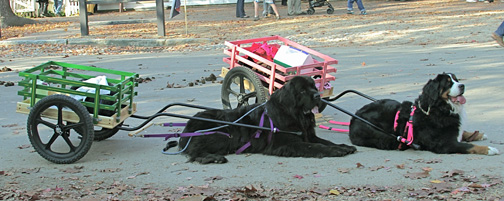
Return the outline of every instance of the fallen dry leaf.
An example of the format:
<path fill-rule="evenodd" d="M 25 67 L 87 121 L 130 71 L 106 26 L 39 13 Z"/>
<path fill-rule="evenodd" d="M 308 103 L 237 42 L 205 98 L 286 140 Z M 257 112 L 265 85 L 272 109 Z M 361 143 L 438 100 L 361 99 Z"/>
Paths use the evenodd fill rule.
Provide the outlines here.
<path fill-rule="evenodd" d="M 19 124 L 9 124 L 7 125 L 2 125 L 3 128 L 10 127 L 14 127 L 18 125 Z"/>
<path fill-rule="evenodd" d="M 337 170 L 342 173 L 349 173 L 350 171 L 350 169 L 348 168 L 338 168 Z"/>
<path fill-rule="evenodd" d="M 303 179 L 304 177 L 300 175 L 297 175 L 297 174 L 292 177 L 299 179 Z"/>
<path fill-rule="evenodd" d="M 464 171 L 462 170 L 453 169 L 455 170 L 451 170 L 447 172 L 442 176 L 443 178 L 446 177 L 452 177 L 456 175 L 460 175 L 464 174 Z"/>
<path fill-rule="evenodd" d="M 70 173 L 80 173 L 81 171 L 84 167 L 85 166 L 73 166 L 75 167 L 70 167 L 60 171 L 63 171 L 61 172 Z"/>
<path fill-rule="evenodd" d="M 111 173 L 121 171 L 121 169 L 119 168 L 105 168 L 107 169 L 100 170 L 100 172 L 109 173 Z"/>
<path fill-rule="evenodd" d="M 424 170 L 423 172 L 409 173 L 405 174 L 404 176 L 407 178 L 416 179 L 425 178 L 431 175 L 428 173 L 431 171 L 426 171 Z"/>
<path fill-rule="evenodd" d="M 340 195 L 340 192 L 338 190 L 334 189 L 333 189 L 328 192 L 332 195 Z"/>
<path fill-rule="evenodd" d="M 375 167 L 370 167 L 369 170 L 374 171 L 378 171 L 376 170 L 382 169 L 385 167 L 383 166 L 373 166 Z"/>
<path fill-rule="evenodd" d="M 29 148 L 32 146 L 30 144 L 26 144 L 24 145 L 19 146 L 16 148 L 23 149 Z"/>
<path fill-rule="evenodd" d="M 210 177 L 203 180 L 206 181 L 212 181 L 221 180 L 224 178 L 220 176 L 213 176 L 215 177 Z"/>

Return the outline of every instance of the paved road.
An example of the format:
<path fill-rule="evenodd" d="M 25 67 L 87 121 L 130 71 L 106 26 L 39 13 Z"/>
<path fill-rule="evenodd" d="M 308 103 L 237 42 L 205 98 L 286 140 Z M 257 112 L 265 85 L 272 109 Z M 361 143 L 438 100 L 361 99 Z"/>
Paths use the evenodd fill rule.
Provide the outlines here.
<path fill-rule="evenodd" d="M 442 175 L 451 170 L 459 169 L 477 177 L 487 174 L 504 176 L 501 170 L 504 164 L 503 155 L 489 156 L 449 154 L 439 155 L 422 151 L 383 151 L 359 147 L 357 153 L 341 158 L 310 159 L 302 158 L 283 158 L 259 155 L 229 155 L 229 163 L 220 165 L 202 165 L 185 162 L 186 158 L 180 155 L 162 155 L 161 150 L 166 143 L 160 139 L 129 138 L 124 130 L 108 140 L 94 143 L 88 154 L 75 164 L 65 165 L 52 164 L 42 158 L 30 148 L 22 149 L 17 147 L 29 144 L 25 131 L 27 115 L 15 113 L 15 104 L 22 99 L 15 94 L 20 87 L 0 87 L 0 113 L 5 115 L 0 116 L 1 170 L 16 172 L 11 178 L 27 189 L 45 188 L 60 183 L 61 179 L 75 176 L 90 182 L 103 181 L 107 182 L 118 181 L 137 186 L 150 185 L 169 188 L 206 185 L 223 188 L 253 184 L 260 184 L 266 188 L 289 188 L 302 189 L 374 184 L 381 186 L 402 185 L 406 187 L 417 188 L 428 185 L 431 180 L 440 179 Z M 390 98 L 400 100 L 414 100 L 427 80 L 442 72 L 451 72 L 456 74 L 466 86 L 468 129 L 483 131 L 490 139 L 476 144 L 493 146 L 504 152 L 502 117 L 504 112 L 502 86 L 503 62 L 501 49 L 490 43 L 478 44 L 434 46 L 372 47 L 344 48 L 321 48 L 317 50 L 339 60 L 337 78 L 333 84 L 336 93 L 348 89 L 356 89 L 377 98 Z M 189 53 L 83 56 L 22 58 L 2 61 L 1 66 L 12 68 L 13 72 L 0 73 L 0 81 L 20 81 L 17 71 L 26 69 L 50 60 L 60 61 L 139 73 L 143 77 L 156 77 L 153 81 L 139 85 L 138 114 L 151 115 L 166 104 L 191 100 L 193 104 L 220 108 L 220 84 L 215 83 L 183 88 L 166 88 L 167 82 L 184 85 L 190 81 L 213 74 L 219 74 L 223 64 L 221 51 L 202 51 Z M 334 103 L 353 112 L 368 101 L 354 96 L 347 96 Z M 318 135 L 336 142 L 350 144 L 347 134 L 318 129 Z M 325 120 L 349 121 L 349 116 L 328 107 L 323 113 Z M 430 177 L 412 180 L 403 176 L 408 173 L 421 172 L 424 167 L 431 167 Z M 76 166 L 84 166 L 80 173 L 66 173 L 61 170 Z M 187 109 L 173 109 L 175 113 L 191 115 L 196 111 Z M 155 133 L 168 132 L 165 128 L 153 127 L 144 132 Z M 37 173 L 23 174 L 19 170 L 41 168 Z M 183 121 L 179 119 L 159 119 L 155 122 Z M 129 118 L 127 124 L 136 125 L 140 122 Z M 111 168 L 121 168 L 113 172 L 99 171 Z M 2 179 L 0 185 L 6 185 L 7 179 Z M 357 163 L 363 164 L 364 168 L 357 168 Z"/>

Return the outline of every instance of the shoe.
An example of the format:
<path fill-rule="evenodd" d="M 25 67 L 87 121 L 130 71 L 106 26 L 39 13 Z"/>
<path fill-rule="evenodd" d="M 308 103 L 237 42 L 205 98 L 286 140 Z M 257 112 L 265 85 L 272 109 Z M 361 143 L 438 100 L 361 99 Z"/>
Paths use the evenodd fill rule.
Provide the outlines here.
<path fill-rule="evenodd" d="M 347 10 L 347 14 L 352 14 L 355 13 L 351 10 Z"/>
<path fill-rule="evenodd" d="M 246 15 L 241 17 L 239 18 L 248 18 L 250 17 Z"/>
<path fill-rule="evenodd" d="M 255 18 L 254 16 L 254 21 L 256 21 L 260 20 L 260 18 L 256 16 Z"/>
<path fill-rule="evenodd" d="M 276 20 L 279 20 L 280 18 L 280 16 L 278 14 L 276 17 Z"/>
<path fill-rule="evenodd" d="M 306 15 L 307 13 L 303 11 L 303 12 L 295 14 L 296 15 Z"/>
<path fill-rule="evenodd" d="M 361 11 L 360 15 L 367 15 L 367 12 L 365 11 Z"/>
<path fill-rule="evenodd" d="M 501 46 L 504 47 L 504 45 L 503 36 L 500 36 L 494 32 L 491 37 Z"/>

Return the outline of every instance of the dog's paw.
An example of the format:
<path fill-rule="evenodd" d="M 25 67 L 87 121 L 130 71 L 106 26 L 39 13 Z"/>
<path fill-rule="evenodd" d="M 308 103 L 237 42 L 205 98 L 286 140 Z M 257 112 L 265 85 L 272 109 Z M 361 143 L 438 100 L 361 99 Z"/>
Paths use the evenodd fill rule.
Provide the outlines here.
<path fill-rule="evenodd" d="M 194 159 L 196 160 L 193 160 L 202 164 L 216 163 L 219 164 L 226 163 L 229 161 L 222 155 L 210 154 L 204 157 L 200 157 Z"/>
<path fill-rule="evenodd" d="M 344 145 L 345 149 L 347 150 L 349 154 L 353 153 L 357 151 L 357 148 L 354 146 L 347 145 L 345 144 L 341 144 Z"/>
<path fill-rule="evenodd" d="M 483 134 L 481 139 L 479 140 L 487 140 L 488 138 L 489 137 L 485 134 Z"/>
<path fill-rule="evenodd" d="M 496 155 L 500 154 L 498 149 L 493 147 L 488 147 L 488 154 L 486 155 Z"/>
<path fill-rule="evenodd" d="M 357 149 L 353 146 L 349 146 L 344 144 L 342 144 L 338 146 L 332 146 L 330 147 L 330 151 L 329 155 L 333 157 L 338 157 L 343 156 L 354 153 L 356 150 Z"/>
<path fill-rule="evenodd" d="M 463 131 L 462 137 L 462 141 L 470 142 L 474 141 L 478 141 L 485 140 L 489 137 L 483 133 L 478 131 L 471 132 L 465 131 Z"/>

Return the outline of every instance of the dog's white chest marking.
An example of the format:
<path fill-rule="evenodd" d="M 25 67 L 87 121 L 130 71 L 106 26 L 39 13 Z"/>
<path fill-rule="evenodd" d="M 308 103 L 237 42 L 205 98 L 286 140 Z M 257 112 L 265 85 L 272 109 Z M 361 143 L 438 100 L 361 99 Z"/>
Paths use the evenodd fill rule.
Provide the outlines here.
<path fill-rule="evenodd" d="M 463 105 L 459 104 L 454 104 L 450 101 L 446 101 L 452 106 L 452 114 L 458 114 L 459 116 L 460 121 L 459 130 L 459 134 L 457 139 L 460 143 L 461 142 L 463 137 L 463 133 L 465 129 L 464 124 L 465 126 L 466 114 Z"/>

